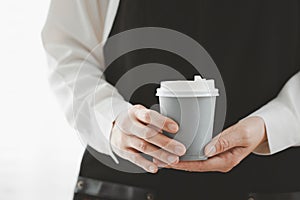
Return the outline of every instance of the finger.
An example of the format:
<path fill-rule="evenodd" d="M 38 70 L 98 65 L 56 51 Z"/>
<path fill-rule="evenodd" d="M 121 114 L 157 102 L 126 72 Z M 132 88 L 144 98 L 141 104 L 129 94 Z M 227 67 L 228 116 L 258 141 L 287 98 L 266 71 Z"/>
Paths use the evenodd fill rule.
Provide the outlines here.
<path fill-rule="evenodd" d="M 123 132 L 128 135 L 134 135 L 141 138 L 150 138 L 158 134 L 159 132 L 156 130 L 150 127 L 148 127 L 137 120 L 136 119 L 132 121 L 127 121 L 121 122 L 117 124 L 118 128 Z"/>
<path fill-rule="evenodd" d="M 170 167 L 174 169 L 188 171 L 199 172 L 218 171 L 219 171 L 220 167 L 221 169 L 223 164 L 224 166 L 224 161 L 221 157 L 217 156 L 215 157 L 214 157 L 204 161 L 181 161 L 178 163 L 174 165 L 170 165 Z"/>
<path fill-rule="evenodd" d="M 150 138 L 146 138 L 145 140 L 150 143 L 155 145 L 167 151 L 176 155 L 181 156 L 185 154 L 186 150 L 185 146 L 181 143 L 164 135 L 160 133 Z"/>
<path fill-rule="evenodd" d="M 138 120 L 149 125 L 152 125 L 158 128 L 158 129 L 166 131 L 171 133 L 175 133 L 177 132 L 179 128 L 176 122 L 173 120 L 169 118 L 164 116 L 157 112 L 153 110 L 147 109 L 138 109 L 137 111 L 136 109 L 135 116 L 136 116 Z"/>
<path fill-rule="evenodd" d="M 160 159 L 153 158 L 153 163 L 157 165 L 158 167 L 163 168 L 171 168 L 170 165 L 169 165 L 166 163 L 159 160 Z"/>
<path fill-rule="evenodd" d="M 207 172 L 212 171 L 227 172 L 231 170 L 234 167 L 246 156 L 244 148 L 233 148 L 235 149 L 230 149 L 230 150 L 221 154 L 208 159 L 209 160 L 201 161 L 182 161 L 176 164 L 172 164 L 170 167 L 174 169 L 181 170 L 199 172 Z"/>
<path fill-rule="evenodd" d="M 240 134 L 230 128 L 217 135 L 205 148 L 205 154 L 207 157 L 211 157 L 224 152 L 234 147 L 242 146 L 243 144 L 241 134 Z"/>
<path fill-rule="evenodd" d="M 157 147 L 153 145 L 142 139 L 133 136 L 130 141 L 130 147 L 131 147 L 141 152 L 151 156 L 151 157 L 156 158 L 164 162 L 169 163 L 176 163 L 179 161 L 179 157 L 176 155 L 172 154 Z"/>
<path fill-rule="evenodd" d="M 211 167 L 213 166 L 216 165 L 219 162 L 216 162 L 218 158 L 216 157 L 214 157 L 212 161 L 211 158 L 208 164 L 207 162 L 209 161 L 181 161 L 178 163 L 174 165 L 170 165 L 171 168 L 179 170 L 190 171 L 198 172 L 213 171 L 216 169 Z M 209 168 L 207 167 L 211 165 L 212 166 Z M 214 164 L 215 162 L 216 164 Z"/>
<path fill-rule="evenodd" d="M 153 163 L 150 161 L 146 159 L 138 152 L 132 149 L 128 149 L 125 151 L 119 152 L 118 155 L 123 158 L 130 161 L 131 162 L 136 165 L 140 167 L 146 171 L 152 173 L 156 173 L 158 171 L 158 167 Z"/>

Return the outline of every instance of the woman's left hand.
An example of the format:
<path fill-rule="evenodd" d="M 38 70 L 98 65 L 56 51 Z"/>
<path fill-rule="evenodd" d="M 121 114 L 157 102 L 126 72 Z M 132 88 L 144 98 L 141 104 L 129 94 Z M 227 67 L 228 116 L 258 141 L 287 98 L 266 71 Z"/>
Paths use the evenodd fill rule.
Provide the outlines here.
<path fill-rule="evenodd" d="M 154 162 L 160 167 L 164 167 L 188 171 L 199 172 L 216 171 L 223 172 L 227 172 L 237 165 L 247 156 L 259 145 L 267 140 L 265 124 L 263 119 L 259 117 L 250 117 L 240 121 L 236 124 L 232 126 L 225 130 L 213 139 L 205 148 L 205 154 L 210 158 L 203 161 L 180 161 L 178 164 L 168 165 L 158 160 L 154 159 Z"/>

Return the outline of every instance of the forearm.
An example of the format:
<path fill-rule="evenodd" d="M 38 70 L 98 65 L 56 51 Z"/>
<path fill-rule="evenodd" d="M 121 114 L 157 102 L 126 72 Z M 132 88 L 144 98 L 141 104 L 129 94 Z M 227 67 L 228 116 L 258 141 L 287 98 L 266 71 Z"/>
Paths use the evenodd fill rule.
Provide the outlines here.
<path fill-rule="evenodd" d="M 114 87 L 105 81 L 103 74 L 105 68 L 103 54 L 103 43 L 106 9 L 105 1 L 98 1 L 88 0 L 84 1 L 78 0 L 52 0 L 50 9 L 47 21 L 42 33 L 43 42 L 48 56 L 50 69 L 49 82 L 59 101 L 67 117 L 69 123 L 78 131 L 85 142 L 99 152 L 109 154 L 113 156 L 110 146 L 109 139 L 114 118 L 122 111 L 130 106 L 123 98 Z"/>

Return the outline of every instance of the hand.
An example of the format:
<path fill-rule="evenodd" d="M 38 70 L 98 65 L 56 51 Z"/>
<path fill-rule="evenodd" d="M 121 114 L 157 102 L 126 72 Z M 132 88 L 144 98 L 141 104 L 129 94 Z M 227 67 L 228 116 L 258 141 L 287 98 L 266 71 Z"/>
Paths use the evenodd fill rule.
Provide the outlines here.
<path fill-rule="evenodd" d="M 250 117 L 241 121 L 225 130 L 213 139 L 205 148 L 205 153 L 210 159 L 203 161 L 182 161 L 176 164 L 169 165 L 160 161 L 156 159 L 154 161 L 158 166 L 163 167 L 172 168 L 180 170 L 199 172 L 216 171 L 223 172 L 227 172 L 237 165 L 259 145 L 267 140 L 264 120 L 259 117 Z"/>
<path fill-rule="evenodd" d="M 176 133 L 179 128 L 176 122 L 162 115 L 155 111 L 146 108 L 140 105 L 136 105 L 127 111 L 122 112 L 116 119 L 113 126 L 110 142 L 115 153 L 124 159 L 128 160 L 147 171 L 152 173 L 156 173 L 158 169 L 157 165 L 150 161 L 144 158 L 141 154 L 142 153 L 149 155 L 154 158 L 158 159 L 169 164 L 179 162 L 179 156 L 182 156 L 186 150 L 184 145 L 162 134 L 162 130 L 172 133 Z"/>

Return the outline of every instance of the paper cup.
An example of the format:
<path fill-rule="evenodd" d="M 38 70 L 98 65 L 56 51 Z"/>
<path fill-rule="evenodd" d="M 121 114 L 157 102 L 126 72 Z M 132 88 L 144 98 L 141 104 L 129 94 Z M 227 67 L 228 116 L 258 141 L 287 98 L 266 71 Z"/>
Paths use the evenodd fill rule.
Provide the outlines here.
<path fill-rule="evenodd" d="M 159 96 L 160 113 L 176 121 L 180 127 L 179 131 L 175 134 L 163 133 L 168 136 L 184 144 L 187 149 L 186 154 L 179 158 L 182 160 L 206 160 L 207 158 L 204 154 L 204 149 L 206 145 L 212 138 L 213 129 L 216 98 L 219 94 L 217 89 L 215 87 L 214 80 L 209 80 L 203 79 L 199 76 L 195 76 L 195 81 L 167 81 L 161 82 L 161 87 L 157 89 L 156 95 Z"/>

